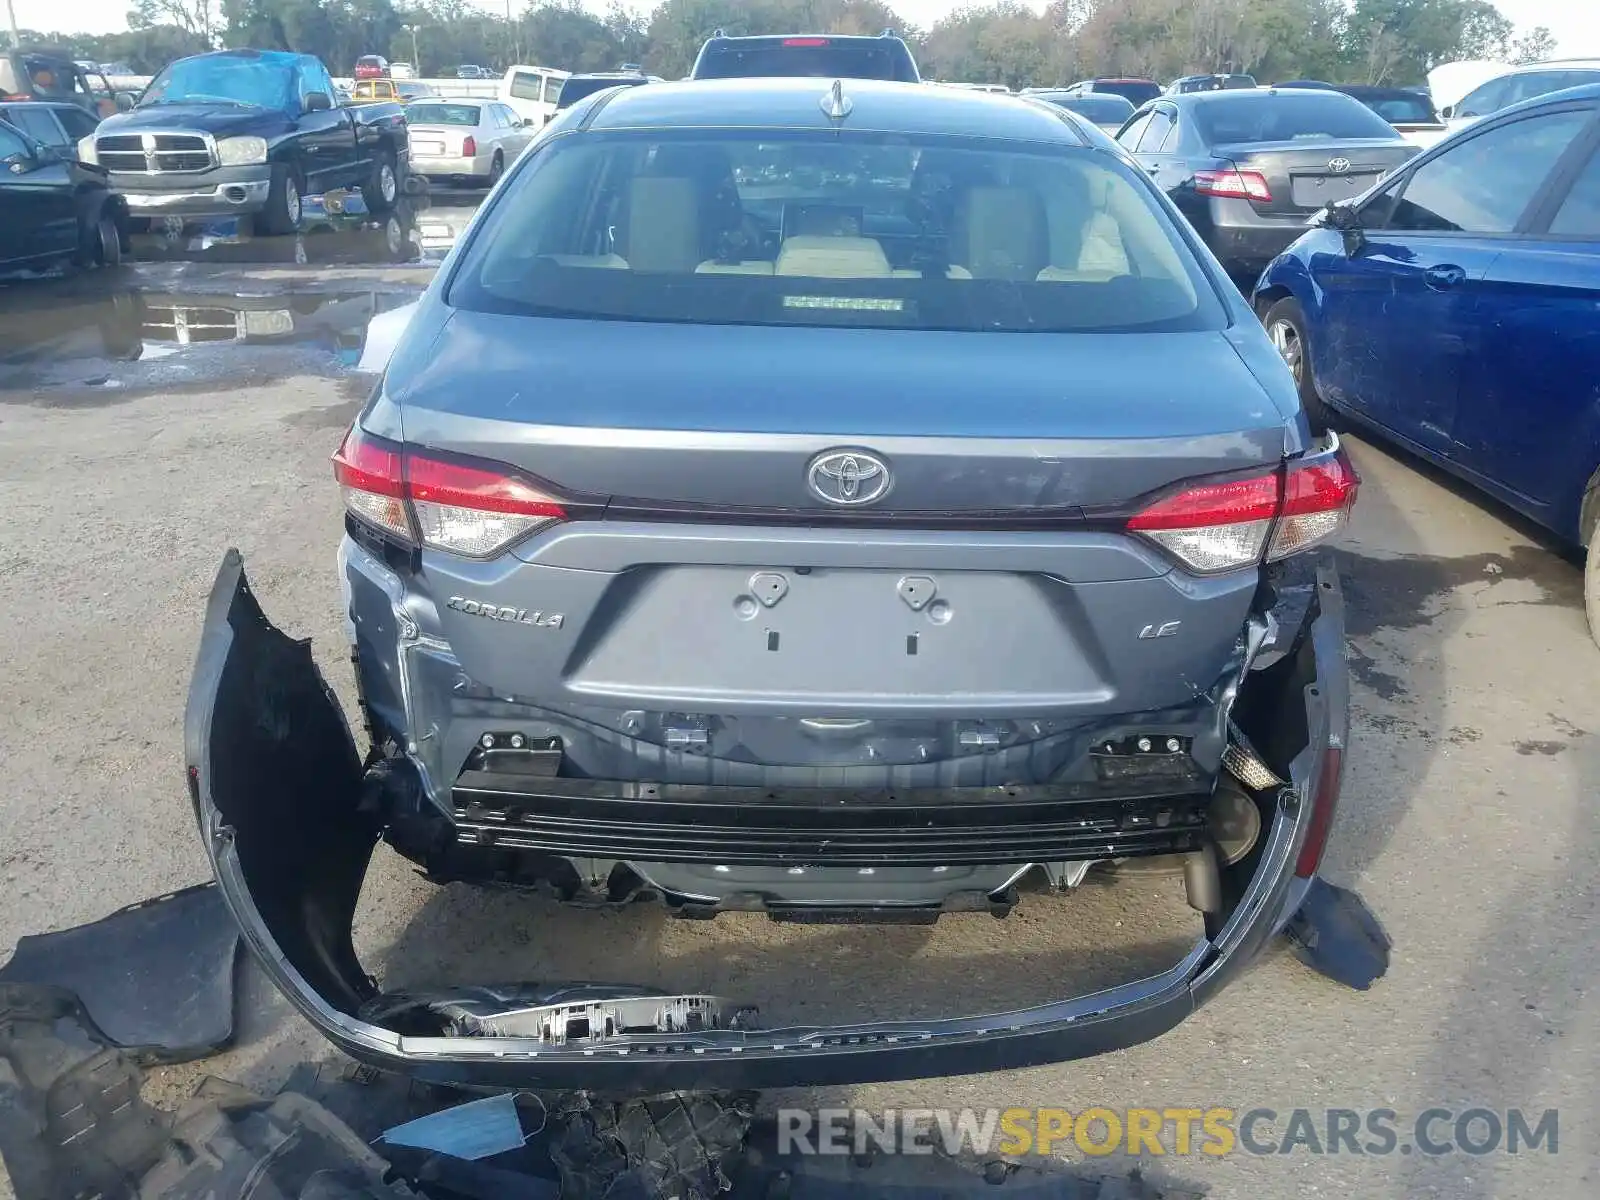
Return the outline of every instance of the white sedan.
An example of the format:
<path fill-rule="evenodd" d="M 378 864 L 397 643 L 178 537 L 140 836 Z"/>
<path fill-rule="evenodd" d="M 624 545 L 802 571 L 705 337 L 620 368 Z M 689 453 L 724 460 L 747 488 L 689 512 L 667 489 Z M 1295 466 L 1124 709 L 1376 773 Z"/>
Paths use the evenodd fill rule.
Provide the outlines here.
<path fill-rule="evenodd" d="M 426 175 L 431 181 L 493 185 L 529 143 L 538 130 L 505 104 L 495 101 L 462 101 L 428 98 L 406 105 L 412 173 Z"/>

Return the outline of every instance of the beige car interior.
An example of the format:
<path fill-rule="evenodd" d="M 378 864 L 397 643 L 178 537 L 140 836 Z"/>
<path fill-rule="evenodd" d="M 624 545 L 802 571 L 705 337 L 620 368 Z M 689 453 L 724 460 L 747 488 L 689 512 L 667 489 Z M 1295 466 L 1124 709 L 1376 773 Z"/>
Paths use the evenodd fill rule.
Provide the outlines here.
<path fill-rule="evenodd" d="M 948 240 L 948 278 L 1048 282 L 1103 282 L 1135 273 L 1129 263 L 1138 261 L 1175 280 L 1186 279 L 1181 262 L 1154 214 L 1134 190 L 1100 166 L 1071 167 L 1070 186 L 968 186 L 955 195 Z M 729 274 L 839 279 L 920 278 L 921 271 L 894 268 L 882 244 L 874 238 L 807 234 L 785 237 L 773 259 L 724 260 L 708 258 L 703 187 L 694 179 L 672 175 L 642 175 L 631 180 L 618 243 L 627 253 L 548 256 L 561 265 L 667 273 Z"/>

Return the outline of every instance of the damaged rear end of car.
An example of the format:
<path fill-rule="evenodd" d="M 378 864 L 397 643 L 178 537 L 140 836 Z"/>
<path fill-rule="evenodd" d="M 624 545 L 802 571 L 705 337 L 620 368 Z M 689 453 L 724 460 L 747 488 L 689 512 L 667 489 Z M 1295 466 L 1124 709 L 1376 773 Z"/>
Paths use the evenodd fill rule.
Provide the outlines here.
<path fill-rule="evenodd" d="M 1338 580 L 1313 552 L 1342 528 L 1358 483 L 1336 438 L 1308 441 L 1287 377 L 1241 301 L 1132 166 L 1029 105 L 1009 110 L 1014 141 L 926 134 L 922 91 L 859 84 L 853 108 L 897 129 L 846 137 L 796 80 L 757 85 L 785 119 L 758 131 L 655 129 L 653 104 L 690 104 L 668 84 L 614 99 L 612 128 L 561 135 L 520 164 L 423 301 L 385 378 L 334 456 L 347 517 L 339 561 L 368 749 L 361 753 L 309 650 L 270 624 L 231 552 L 210 601 L 186 726 L 189 785 L 226 899 L 272 978 L 321 1031 L 358 1060 L 450 1082 L 628 1091 L 825 1084 L 971 1072 L 1084 1057 L 1149 1039 L 1181 1021 L 1294 917 L 1316 872 L 1342 781 L 1347 699 Z M 1095 872 L 1157 867 L 1180 873 L 1202 931 L 1164 971 L 1013 1012 L 769 1029 L 759 996 L 662 989 L 617 963 L 618 982 L 473 979 L 385 992 L 359 962 L 350 932 L 364 876 L 381 841 L 437 881 L 514 886 L 576 905 L 658 902 L 679 918 L 748 910 L 793 922 L 929 922 L 1026 906 L 1031 882 L 1067 891 Z"/>

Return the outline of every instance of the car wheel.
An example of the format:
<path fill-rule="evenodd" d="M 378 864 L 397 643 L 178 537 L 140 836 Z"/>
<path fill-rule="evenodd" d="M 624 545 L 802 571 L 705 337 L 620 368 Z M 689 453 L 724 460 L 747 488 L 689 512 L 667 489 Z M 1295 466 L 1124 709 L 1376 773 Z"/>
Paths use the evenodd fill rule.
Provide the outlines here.
<path fill-rule="evenodd" d="M 120 266 L 123 260 L 123 250 L 121 233 L 114 215 L 103 210 L 97 221 L 95 234 L 96 242 L 96 251 L 95 260 L 99 266 L 110 269 L 114 269 Z"/>
<path fill-rule="evenodd" d="M 362 188 L 362 195 L 370 211 L 386 212 L 394 207 L 399 195 L 400 187 L 395 158 L 392 154 L 384 153 L 374 163 L 370 179 Z"/>
<path fill-rule="evenodd" d="M 273 167 L 267 202 L 260 216 L 261 230 L 270 235 L 281 235 L 294 232 L 299 225 L 303 211 L 303 180 L 297 168 L 290 164 L 278 164 Z"/>
<path fill-rule="evenodd" d="M 488 177 L 488 185 L 491 189 L 498 183 L 504 172 L 505 166 L 503 155 L 497 151 L 492 159 L 490 171 Z"/>
<path fill-rule="evenodd" d="M 1586 614 L 1591 635 L 1600 645 L 1600 471 L 1596 471 L 1597 481 L 1591 485 L 1582 508 L 1585 519 L 1589 525 L 1584 575 L 1584 595 Z"/>
<path fill-rule="evenodd" d="M 1301 402 L 1313 432 L 1321 434 L 1330 428 L 1332 414 L 1318 394 L 1313 373 L 1305 316 L 1298 300 L 1288 297 L 1277 302 L 1268 311 L 1263 319 L 1268 336 L 1293 375 Z"/>

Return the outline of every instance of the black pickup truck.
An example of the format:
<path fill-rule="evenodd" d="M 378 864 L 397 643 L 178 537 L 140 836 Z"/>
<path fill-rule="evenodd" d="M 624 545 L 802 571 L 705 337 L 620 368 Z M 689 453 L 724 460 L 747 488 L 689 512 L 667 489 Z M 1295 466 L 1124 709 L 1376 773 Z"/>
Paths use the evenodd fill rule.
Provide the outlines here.
<path fill-rule="evenodd" d="M 359 186 L 370 210 L 385 211 L 395 204 L 409 163 L 405 112 L 398 103 L 340 107 L 327 68 L 316 57 L 286 52 L 235 49 L 175 60 L 156 76 L 132 111 L 107 118 L 79 147 L 80 157 L 107 169 L 113 189 L 123 197 L 132 218 L 194 218 L 254 214 L 258 232 L 285 233 L 299 226 L 303 196 Z"/>

